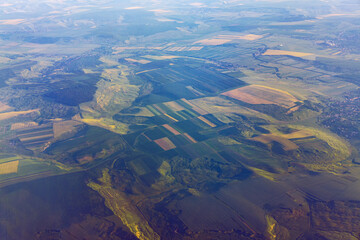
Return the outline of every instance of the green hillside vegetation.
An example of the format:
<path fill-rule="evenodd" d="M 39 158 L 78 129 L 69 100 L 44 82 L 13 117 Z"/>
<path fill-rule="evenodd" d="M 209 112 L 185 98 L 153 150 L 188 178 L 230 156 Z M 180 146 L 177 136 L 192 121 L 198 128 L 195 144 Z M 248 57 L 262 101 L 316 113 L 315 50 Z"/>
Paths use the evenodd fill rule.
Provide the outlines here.
<path fill-rule="evenodd" d="M 36 4 L 16 1 L 2 4 L 0 62 L 0 214 L 0 239 L 58 239 L 62 238 L 111 239 L 241 239 L 248 240 L 277 239 L 356 239 L 360 237 L 359 218 L 359 177 L 360 121 L 359 60 L 358 5 L 350 1 L 269 1 L 212 1 L 201 2 L 173 1 L 90 1 L 85 5 L 76 0 Z"/>

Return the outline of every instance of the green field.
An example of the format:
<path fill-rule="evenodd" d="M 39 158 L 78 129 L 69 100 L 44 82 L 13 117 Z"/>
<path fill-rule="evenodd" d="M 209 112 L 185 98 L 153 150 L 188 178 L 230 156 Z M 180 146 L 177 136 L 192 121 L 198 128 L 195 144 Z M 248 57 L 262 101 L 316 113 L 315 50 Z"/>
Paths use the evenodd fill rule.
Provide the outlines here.
<path fill-rule="evenodd" d="M 359 4 L 354 1 L 216 1 L 189 2 L 185 1 L 90 1 L 86 4 L 67 0 L 58 2 L 41 0 L 36 4 L 19 1 L 0 4 L 2 12 L 0 23 L 0 211 L 0 239 L 212 239 L 276 240 L 299 239 L 360 239 L 360 188 L 359 184 L 360 144 L 360 61 Z"/>

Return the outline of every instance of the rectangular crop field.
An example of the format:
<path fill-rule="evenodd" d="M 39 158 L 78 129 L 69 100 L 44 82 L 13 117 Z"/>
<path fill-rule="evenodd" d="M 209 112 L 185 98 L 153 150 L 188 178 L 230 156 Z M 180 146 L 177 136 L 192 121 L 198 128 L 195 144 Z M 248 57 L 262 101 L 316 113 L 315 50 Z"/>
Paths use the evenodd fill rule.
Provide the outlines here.
<path fill-rule="evenodd" d="M 212 46 L 221 45 L 227 43 L 231 41 L 231 39 L 218 38 L 214 38 L 212 39 L 206 39 L 200 40 L 196 42 L 193 43 L 195 44 L 199 44 Z"/>
<path fill-rule="evenodd" d="M 33 109 L 35 110 L 20 111 L 16 111 L 10 112 L 0 113 L 0 120 L 4 120 L 15 117 L 22 115 L 28 114 L 30 113 L 37 112 L 40 110 L 38 109 Z"/>
<path fill-rule="evenodd" d="M 0 175 L 4 174 L 17 173 L 18 170 L 19 160 L 15 161 L 14 161 L 0 164 Z"/>
<path fill-rule="evenodd" d="M 23 129 L 27 128 L 34 127 L 38 126 L 38 123 L 34 122 L 22 122 L 20 123 L 15 123 L 11 125 L 11 130 L 16 130 Z"/>
<path fill-rule="evenodd" d="M 174 111 L 180 111 L 185 109 L 185 108 L 176 102 L 174 101 L 170 102 L 163 103 L 165 104 L 165 105 Z"/>
<path fill-rule="evenodd" d="M 199 116 L 198 119 L 202 121 L 211 127 L 216 127 L 216 125 L 204 117 L 203 116 Z"/>
<path fill-rule="evenodd" d="M 71 120 L 67 120 L 69 121 L 65 121 L 55 122 L 53 125 L 53 130 L 55 139 L 56 138 L 66 133 L 72 132 L 73 131 L 77 128 L 75 127 L 78 126 L 82 124 L 82 123 L 77 121 Z"/>
<path fill-rule="evenodd" d="M 163 127 L 175 135 L 180 135 L 180 132 L 179 132 L 175 129 L 169 125 L 167 124 L 162 125 Z"/>
<path fill-rule="evenodd" d="M 33 149 L 41 146 L 46 143 L 51 139 L 54 137 L 53 130 L 53 128 L 51 124 L 46 124 L 48 125 L 43 125 L 31 127 L 29 128 L 21 129 L 17 132 L 17 136 L 24 145 L 25 147 L 29 149 Z"/>
<path fill-rule="evenodd" d="M 259 85 L 249 85 L 251 86 L 246 86 L 229 91 L 221 94 L 250 104 L 274 104 L 279 105 L 283 107 L 289 108 L 295 105 L 298 100 L 288 92 L 273 88 L 265 86 Z"/>
<path fill-rule="evenodd" d="M 176 147 L 171 141 L 171 140 L 166 137 L 163 138 L 155 140 L 153 141 L 160 146 L 163 150 L 168 151 L 168 150 L 176 148 Z"/>
<path fill-rule="evenodd" d="M 305 58 L 310 58 L 308 57 L 315 58 L 315 55 L 313 53 L 309 53 L 299 52 L 292 51 L 276 50 L 269 49 L 262 55 L 268 56 L 285 55 L 296 57 Z"/>

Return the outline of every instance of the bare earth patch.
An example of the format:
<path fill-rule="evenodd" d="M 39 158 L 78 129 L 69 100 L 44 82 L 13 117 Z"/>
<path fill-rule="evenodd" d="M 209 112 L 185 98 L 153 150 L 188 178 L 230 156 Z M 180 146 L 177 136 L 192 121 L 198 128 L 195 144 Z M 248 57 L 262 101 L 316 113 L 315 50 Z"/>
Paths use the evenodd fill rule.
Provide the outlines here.
<path fill-rule="evenodd" d="M 38 123 L 34 122 L 24 122 L 20 123 L 15 123 L 11 125 L 11 130 L 16 130 L 26 128 L 34 127 L 38 126 Z"/>
<path fill-rule="evenodd" d="M 53 124 L 53 128 L 54 136 L 55 138 L 59 137 L 64 134 L 67 133 L 74 131 L 76 128 L 76 126 L 78 126 L 82 124 L 82 123 L 77 121 L 71 120 L 67 120 L 69 121 L 64 121 L 56 122 Z"/>
<path fill-rule="evenodd" d="M 176 148 L 176 147 L 172 142 L 171 140 L 166 137 L 159 139 L 153 141 L 157 144 L 164 150 L 166 151 Z"/>
<path fill-rule="evenodd" d="M 131 62 L 137 63 L 144 64 L 150 63 L 151 61 L 143 59 L 138 60 L 130 58 L 125 58 L 126 61 Z"/>
<path fill-rule="evenodd" d="M 94 160 L 94 159 L 91 155 L 87 155 L 85 156 L 84 156 L 80 158 L 77 159 L 77 161 L 81 164 L 83 164 L 88 163 Z"/>
<path fill-rule="evenodd" d="M 251 85 L 229 91 L 221 94 L 250 104 L 274 104 L 282 106 L 288 108 L 293 107 L 298 100 L 288 92 L 277 89 L 259 85 Z"/>
<path fill-rule="evenodd" d="M 180 132 L 179 132 L 175 129 L 169 125 L 167 124 L 166 124 L 162 125 L 162 126 L 175 135 L 180 135 Z"/>

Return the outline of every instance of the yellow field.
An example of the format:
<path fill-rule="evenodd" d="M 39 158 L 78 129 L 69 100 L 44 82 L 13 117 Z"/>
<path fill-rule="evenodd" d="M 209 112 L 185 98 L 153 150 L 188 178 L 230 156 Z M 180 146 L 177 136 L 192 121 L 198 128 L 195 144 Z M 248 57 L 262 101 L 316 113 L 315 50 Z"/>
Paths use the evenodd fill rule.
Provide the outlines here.
<path fill-rule="evenodd" d="M 250 139 L 252 139 L 252 140 L 264 143 L 264 144 L 268 144 L 275 141 L 276 142 L 280 143 L 286 151 L 293 150 L 297 149 L 298 147 L 296 144 L 289 140 L 283 137 L 278 136 L 271 134 L 265 134 L 258 136 Z"/>
<path fill-rule="evenodd" d="M 208 112 L 200 107 L 199 107 L 195 104 L 191 102 L 184 98 L 181 99 L 181 100 L 186 103 L 192 107 L 192 111 L 193 110 L 202 115 L 208 114 L 210 112 Z"/>
<path fill-rule="evenodd" d="M 247 168 L 248 168 L 254 172 L 258 175 L 267 179 L 271 181 L 275 181 L 276 175 L 267 171 L 265 171 L 265 170 L 253 167 L 247 166 Z"/>
<path fill-rule="evenodd" d="M 125 58 L 125 60 L 129 62 L 133 62 L 142 64 L 146 64 L 151 62 L 151 61 L 143 59 L 138 60 L 130 58 Z"/>
<path fill-rule="evenodd" d="M 205 39 L 194 42 L 194 44 L 200 44 L 204 45 L 211 46 L 221 45 L 231 41 L 230 39 L 212 38 L 214 39 Z"/>
<path fill-rule="evenodd" d="M 251 85 L 229 91 L 221 94 L 250 104 L 274 104 L 289 108 L 293 107 L 298 100 L 292 95 L 288 92 L 273 88 L 265 86 L 259 85 Z"/>
<path fill-rule="evenodd" d="M 9 156 L 11 157 L 6 156 L 4 159 L 3 156 L 0 156 L 0 161 L 1 163 L 10 162 L 17 160 L 21 159 L 20 158 L 19 156 Z"/>
<path fill-rule="evenodd" d="M 167 55 L 159 56 L 151 55 L 147 55 L 142 57 L 155 60 L 168 60 L 178 58 L 181 56 Z"/>
<path fill-rule="evenodd" d="M 19 160 L 15 161 L 14 161 L 0 164 L 0 175 L 4 174 L 17 173 L 18 170 Z"/>
<path fill-rule="evenodd" d="M 125 124 L 121 123 L 109 118 L 97 118 L 99 119 L 91 118 L 83 118 L 77 117 L 79 118 L 74 118 L 74 119 L 85 123 L 92 126 L 96 126 L 101 127 L 116 133 L 122 134 L 126 134 L 128 131 L 128 126 Z"/>
<path fill-rule="evenodd" d="M 170 102 L 165 102 L 164 105 L 165 105 L 174 111 L 180 111 L 185 110 L 185 108 L 176 102 L 174 101 Z"/>
<path fill-rule="evenodd" d="M 12 108 L 11 107 L 7 105 L 0 102 L 0 112 L 3 112 L 8 110 Z"/>
<path fill-rule="evenodd" d="M 207 119 L 202 116 L 199 116 L 198 119 L 202 121 L 211 127 L 216 127 L 216 125 Z"/>
<path fill-rule="evenodd" d="M 289 109 L 286 113 L 287 114 L 289 114 L 298 110 L 300 110 L 298 109 L 302 106 L 300 105 L 296 106 L 295 106 Z"/>
<path fill-rule="evenodd" d="M 314 128 L 304 126 L 296 125 L 289 125 L 289 127 L 299 130 L 304 130 L 310 133 L 317 138 L 322 140 L 326 142 L 330 147 L 334 149 L 338 152 L 337 156 L 339 161 L 343 160 L 349 157 L 351 153 L 351 149 L 346 141 L 335 134 L 332 133 L 328 131 L 324 131 Z"/>
<path fill-rule="evenodd" d="M 159 139 L 153 141 L 157 144 L 164 150 L 166 151 L 172 149 L 176 148 L 176 147 L 172 142 L 171 140 L 166 137 Z"/>
<path fill-rule="evenodd" d="M 17 111 L 2 113 L 0 113 L 0 120 L 4 120 L 15 117 L 22 115 L 28 114 L 30 113 L 37 112 L 40 110 L 38 109 L 32 109 L 34 110 L 22 111 Z"/>
<path fill-rule="evenodd" d="M 248 34 L 246 35 L 219 35 L 213 38 L 205 39 L 200 40 L 193 43 L 194 44 L 200 44 L 204 45 L 211 46 L 221 45 L 229 42 L 235 40 L 244 40 L 253 41 L 259 39 L 263 37 L 263 35 Z"/>
<path fill-rule="evenodd" d="M 164 115 L 171 119 L 172 120 L 176 122 L 178 122 L 178 120 L 165 113 Z"/>
<path fill-rule="evenodd" d="M 315 54 L 309 53 L 297 52 L 291 51 L 277 50 L 273 50 L 269 49 L 262 55 L 270 55 L 268 56 L 276 55 L 285 55 L 297 57 L 304 57 L 313 55 Z"/>
<path fill-rule="evenodd" d="M 239 39 L 248 40 L 252 41 L 255 40 L 259 39 L 263 37 L 263 35 L 247 34 L 249 35 L 240 36 Z"/>
<path fill-rule="evenodd" d="M 19 137 L 19 138 L 22 142 L 25 141 L 31 141 L 40 139 L 49 137 L 53 137 L 53 134 L 45 134 L 47 135 L 43 135 L 32 137 L 26 137 L 22 138 L 24 137 Z"/>
<path fill-rule="evenodd" d="M 197 143 L 197 141 L 187 133 L 182 134 L 192 142 L 195 143 Z"/>
<path fill-rule="evenodd" d="M 335 173 L 339 173 L 345 170 L 343 168 L 339 163 L 344 160 L 348 159 L 351 154 L 351 149 L 346 141 L 338 136 L 325 129 L 324 130 L 298 125 L 288 125 L 286 126 L 292 129 L 296 129 L 297 131 L 288 134 L 284 134 L 277 129 L 276 125 L 269 125 L 265 127 L 273 134 L 265 134 L 268 135 L 274 135 L 280 138 L 286 139 L 290 142 L 291 140 L 312 137 L 319 139 L 327 143 L 329 147 L 326 151 L 329 153 L 329 159 L 325 160 L 328 162 L 312 163 L 300 163 L 310 170 L 319 171 L 325 171 Z M 253 140 L 259 140 L 264 143 L 268 142 L 271 140 L 266 141 L 265 137 L 259 136 L 263 138 L 261 139 L 258 138 Z M 287 144 L 283 139 L 280 143 L 279 139 L 271 138 L 283 145 Z M 301 142 L 297 144 L 301 145 Z"/>
<path fill-rule="evenodd" d="M 153 188 L 158 189 L 161 191 L 164 187 L 164 185 L 168 185 L 170 182 L 170 184 L 175 181 L 175 179 L 171 174 L 171 166 L 167 161 L 163 161 L 159 168 L 156 170 L 161 174 L 162 178 L 159 182 L 158 182 L 152 185 Z"/>
<path fill-rule="evenodd" d="M 25 19 L 8 19 L 6 20 L 0 20 L 0 25 L 17 25 L 21 23 L 25 22 Z"/>
<path fill-rule="evenodd" d="M 282 137 L 289 139 L 302 138 L 311 137 L 309 136 L 313 136 L 315 135 L 311 132 L 307 130 L 298 130 L 300 131 L 296 131 L 288 134 L 283 134 Z"/>
<path fill-rule="evenodd" d="M 217 36 L 217 38 L 221 38 L 235 40 L 239 39 L 242 40 L 247 40 L 251 41 L 259 39 L 263 37 L 263 35 L 248 34 L 246 35 L 221 35 Z"/>

